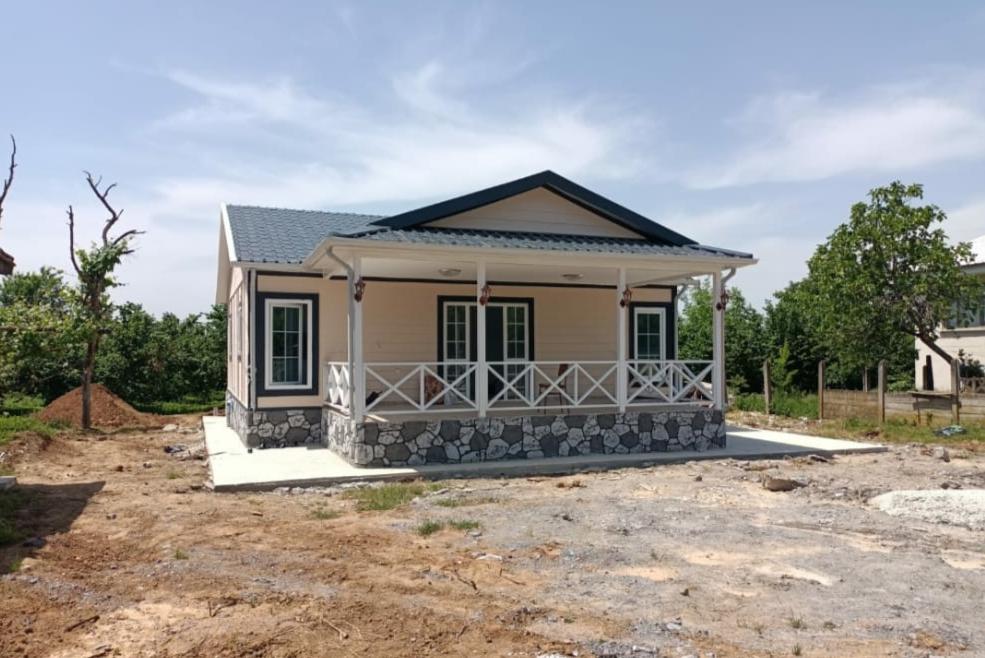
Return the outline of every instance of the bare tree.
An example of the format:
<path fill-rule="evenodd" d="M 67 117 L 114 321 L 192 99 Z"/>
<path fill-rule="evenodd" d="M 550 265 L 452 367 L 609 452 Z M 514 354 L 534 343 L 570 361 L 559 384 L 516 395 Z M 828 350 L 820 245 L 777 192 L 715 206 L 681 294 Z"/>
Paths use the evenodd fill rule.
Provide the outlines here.
<path fill-rule="evenodd" d="M 16 154 L 17 150 L 16 141 L 13 135 L 10 136 L 12 147 L 9 165 L 9 174 L 3 181 L 2 188 L 0 188 L 0 221 L 2 221 L 4 203 L 6 199 L 13 182 L 16 165 Z M 14 260 L 11 255 L 0 249 L 0 275 L 10 274 L 14 266 Z"/>
<path fill-rule="evenodd" d="M 114 238 L 110 236 L 110 232 L 120 219 L 123 211 L 117 211 L 109 201 L 109 193 L 116 187 L 114 183 L 102 188 L 102 178 L 96 179 L 88 172 L 84 172 L 88 186 L 109 214 L 104 224 L 100 242 L 94 242 L 89 249 L 76 248 L 74 209 L 70 204 L 67 211 L 68 219 L 71 261 L 78 277 L 77 298 L 79 309 L 79 327 L 86 346 L 82 374 L 82 427 L 88 430 L 91 426 L 91 386 L 96 358 L 102 337 L 107 330 L 112 318 L 112 306 L 108 294 L 109 289 L 120 285 L 114 276 L 114 272 L 124 256 L 134 253 L 129 241 L 143 232 L 133 229 L 127 230 Z"/>

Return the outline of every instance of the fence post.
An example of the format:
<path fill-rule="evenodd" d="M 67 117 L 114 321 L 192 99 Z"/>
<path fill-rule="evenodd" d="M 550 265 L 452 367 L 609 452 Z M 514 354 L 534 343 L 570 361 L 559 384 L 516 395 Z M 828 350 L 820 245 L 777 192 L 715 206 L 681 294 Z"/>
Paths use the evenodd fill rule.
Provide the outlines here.
<path fill-rule="evenodd" d="M 869 368 L 865 367 L 862 374 L 862 384 L 863 392 L 869 392 L 870 388 L 869 383 Z"/>
<path fill-rule="evenodd" d="M 960 388 L 960 363 L 957 359 L 953 359 L 951 365 L 951 398 L 952 424 L 956 425 L 960 423 L 960 398 L 959 394 Z"/>
<path fill-rule="evenodd" d="M 885 360 L 880 360 L 878 364 L 878 411 L 880 424 L 885 423 L 886 415 L 886 364 Z"/>
<path fill-rule="evenodd" d="M 766 414 L 770 414 L 772 407 L 772 395 L 771 372 L 770 360 L 766 359 L 763 363 L 763 376 L 764 382 L 763 386 L 764 394 L 764 404 Z"/>
<path fill-rule="evenodd" d="M 824 399 L 825 377 L 825 361 L 821 360 L 818 364 L 818 412 L 819 420 L 823 420 L 824 416 Z"/>

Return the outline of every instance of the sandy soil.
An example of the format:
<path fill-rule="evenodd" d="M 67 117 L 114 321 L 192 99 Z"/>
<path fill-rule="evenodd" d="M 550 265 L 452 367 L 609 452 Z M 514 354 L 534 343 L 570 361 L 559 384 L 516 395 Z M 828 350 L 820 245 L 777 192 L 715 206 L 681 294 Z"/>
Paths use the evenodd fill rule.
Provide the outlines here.
<path fill-rule="evenodd" d="M 985 624 L 980 623 L 985 584 L 985 533 L 956 526 L 894 518 L 866 502 L 876 495 L 897 489 L 985 488 L 985 457 L 954 450 L 945 464 L 924 447 L 896 447 L 889 453 L 822 461 L 710 462 L 549 478 L 450 481 L 396 511 L 359 513 L 340 490 L 218 495 L 205 490 L 206 462 L 165 454 L 165 445 L 200 441 L 192 418 L 184 418 L 179 431 L 63 436 L 47 443 L 29 436 L 8 449 L 29 501 L 22 521 L 29 536 L 44 538 L 44 547 L 11 546 L 0 550 L 0 565 L 23 557 L 19 571 L 0 577 L 0 656 L 706 656 L 985 656 Z M 424 520 L 473 520 L 479 530 L 446 529 L 424 538 L 415 531 Z M 759 483 L 764 475 L 798 479 L 808 485 L 790 492 L 768 492 Z"/>

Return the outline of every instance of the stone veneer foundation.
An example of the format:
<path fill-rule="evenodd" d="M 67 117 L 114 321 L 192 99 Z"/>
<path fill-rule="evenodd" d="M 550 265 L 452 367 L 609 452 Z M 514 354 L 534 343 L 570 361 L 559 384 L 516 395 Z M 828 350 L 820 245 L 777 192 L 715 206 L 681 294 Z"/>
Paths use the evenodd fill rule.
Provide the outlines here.
<path fill-rule="evenodd" d="M 594 454 L 622 454 L 687 450 L 701 451 L 725 445 L 725 427 L 722 412 L 703 408 L 678 409 L 658 412 L 639 412 L 569 415 L 540 415 L 457 420 L 413 421 L 386 423 L 369 422 L 357 425 L 346 415 L 325 407 L 322 413 L 322 433 L 328 446 L 352 464 L 369 467 L 421 465 L 431 463 L 454 463 Z"/>
<path fill-rule="evenodd" d="M 240 437 L 246 446 L 252 448 L 267 448 L 296 446 L 322 443 L 322 411 L 321 407 L 303 408 L 266 409 L 250 411 L 232 395 L 227 392 L 226 411 L 227 423 Z"/>

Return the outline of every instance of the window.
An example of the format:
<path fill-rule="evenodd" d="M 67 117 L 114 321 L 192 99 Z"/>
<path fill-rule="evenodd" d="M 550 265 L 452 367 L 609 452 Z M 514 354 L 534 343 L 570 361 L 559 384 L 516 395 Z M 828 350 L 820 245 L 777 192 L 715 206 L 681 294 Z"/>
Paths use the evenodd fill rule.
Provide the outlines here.
<path fill-rule="evenodd" d="M 965 306 L 956 304 L 952 305 L 952 315 L 945 323 L 945 329 L 972 328 L 985 327 L 985 298 L 978 303 Z"/>
<path fill-rule="evenodd" d="M 634 320 L 635 334 L 634 338 L 635 358 L 639 360 L 661 360 L 665 359 L 664 340 L 665 311 L 661 308 L 638 308 L 634 309 L 635 315 Z"/>
<path fill-rule="evenodd" d="M 266 356 L 266 388 L 307 388 L 311 379 L 311 301 L 300 301 L 271 299 L 266 301 Z"/>

